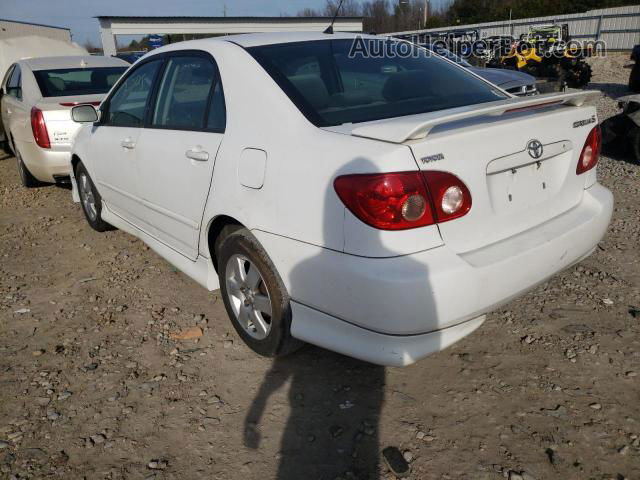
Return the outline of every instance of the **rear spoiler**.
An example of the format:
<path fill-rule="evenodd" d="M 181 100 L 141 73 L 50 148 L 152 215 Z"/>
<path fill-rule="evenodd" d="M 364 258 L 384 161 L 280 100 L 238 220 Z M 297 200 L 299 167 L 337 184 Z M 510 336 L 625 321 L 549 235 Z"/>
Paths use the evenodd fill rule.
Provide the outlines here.
<path fill-rule="evenodd" d="M 372 122 L 355 128 L 351 131 L 351 135 L 359 137 L 374 139 L 398 144 L 413 140 L 424 139 L 434 127 L 453 122 L 483 116 L 498 116 L 509 113 L 548 107 L 556 105 L 565 105 L 579 107 L 585 103 L 600 96 L 602 92 L 596 91 L 577 91 L 568 93 L 555 93 L 530 97 L 517 97 L 499 101 L 410 116 Z"/>

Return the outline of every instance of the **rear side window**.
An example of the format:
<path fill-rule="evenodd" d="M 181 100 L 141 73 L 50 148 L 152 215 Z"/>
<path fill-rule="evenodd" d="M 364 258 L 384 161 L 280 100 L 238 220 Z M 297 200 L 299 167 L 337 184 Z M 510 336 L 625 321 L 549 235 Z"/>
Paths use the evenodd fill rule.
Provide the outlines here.
<path fill-rule="evenodd" d="M 248 48 L 249 52 L 266 70 L 308 119 L 317 126 L 329 126 L 370 121 L 435 111 L 505 99 L 505 95 L 460 67 L 453 65 L 423 48 L 390 39 L 325 40 L 271 45 Z"/>
<path fill-rule="evenodd" d="M 224 103 L 221 86 L 215 65 L 211 60 L 203 56 L 175 56 L 168 59 L 159 88 L 150 126 L 161 128 L 184 130 L 202 130 L 206 128 L 217 129 L 224 128 Z"/>
<path fill-rule="evenodd" d="M 162 63 L 161 59 L 143 64 L 128 75 L 124 80 L 117 88 L 111 97 L 106 108 L 106 118 L 103 123 L 105 125 L 125 127 L 142 127 L 147 105 L 157 74 Z"/>
<path fill-rule="evenodd" d="M 102 68 L 87 68 L 46 70 L 35 71 L 33 72 L 43 97 L 52 97 L 106 94 L 126 70 L 126 67 L 104 67 Z"/>
<path fill-rule="evenodd" d="M 7 95 L 11 96 L 20 100 L 22 99 L 22 87 L 21 70 L 20 66 L 16 64 L 10 77 L 7 83 Z"/>
<path fill-rule="evenodd" d="M 219 78 L 217 78 L 211 98 L 211 102 L 207 122 L 207 130 L 220 133 L 224 133 L 226 126 L 226 106 L 221 82 Z"/>
<path fill-rule="evenodd" d="M 11 65 L 5 74 L 5 75 L 2 82 L 2 85 L 5 89 L 8 85 L 8 82 L 13 72 L 14 67 L 15 69 L 15 64 L 13 65 Z"/>

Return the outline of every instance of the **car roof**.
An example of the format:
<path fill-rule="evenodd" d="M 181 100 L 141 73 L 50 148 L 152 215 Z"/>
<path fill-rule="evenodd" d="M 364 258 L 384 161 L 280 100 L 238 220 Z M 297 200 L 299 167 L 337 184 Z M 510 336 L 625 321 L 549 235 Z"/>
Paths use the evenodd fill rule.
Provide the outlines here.
<path fill-rule="evenodd" d="M 109 67 L 129 67 L 128 63 L 121 59 L 113 57 L 97 56 L 59 56 L 53 57 L 28 58 L 20 61 L 27 66 L 33 71 L 59 69 L 82 68 Z"/>
<path fill-rule="evenodd" d="M 263 33 L 231 35 L 181 42 L 168 45 L 151 51 L 147 55 L 152 55 L 170 51 L 175 51 L 183 49 L 198 48 L 205 48 L 209 45 L 218 44 L 221 42 L 232 43 L 236 44 L 244 48 L 249 48 L 258 46 L 299 42 L 343 39 L 352 40 L 358 37 L 364 38 L 381 39 L 386 39 L 389 37 L 349 33 L 336 32 L 335 34 L 326 34 L 319 32 L 273 32 L 271 33 Z"/>
<path fill-rule="evenodd" d="M 271 33 L 244 34 L 225 37 L 225 40 L 235 43 L 243 47 L 248 48 L 255 46 L 310 41 L 346 39 L 354 39 L 358 37 L 367 37 L 376 38 L 376 37 L 367 35 L 337 32 L 333 34 L 326 34 L 319 32 L 275 32 Z"/>

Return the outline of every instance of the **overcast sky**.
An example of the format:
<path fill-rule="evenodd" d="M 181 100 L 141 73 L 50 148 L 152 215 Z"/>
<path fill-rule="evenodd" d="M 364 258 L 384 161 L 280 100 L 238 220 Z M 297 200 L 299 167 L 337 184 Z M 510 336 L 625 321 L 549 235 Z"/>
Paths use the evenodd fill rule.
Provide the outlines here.
<path fill-rule="evenodd" d="M 82 44 L 89 40 L 99 45 L 98 21 L 92 17 L 101 15 L 162 16 L 222 16 L 226 5 L 227 16 L 268 16 L 293 15 L 306 7 L 319 9 L 324 7 L 326 0 L 153 0 L 0 0 L 0 18 L 67 27 L 71 28 L 74 41 Z M 440 4 L 442 0 L 432 0 L 432 4 Z"/>

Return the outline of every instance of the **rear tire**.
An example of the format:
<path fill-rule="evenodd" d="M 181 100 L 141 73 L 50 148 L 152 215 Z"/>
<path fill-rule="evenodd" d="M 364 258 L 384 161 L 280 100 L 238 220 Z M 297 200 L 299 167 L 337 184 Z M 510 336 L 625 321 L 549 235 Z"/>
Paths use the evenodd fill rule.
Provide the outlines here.
<path fill-rule="evenodd" d="M 103 221 L 101 217 L 102 207 L 102 199 L 86 169 L 82 163 L 78 163 L 75 173 L 77 187 L 83 212 L 88 223 L 96 232 L 103 232 L 114 229 L 111 225 Z"/>
<path fill-rule="evenodd" d="M 216 243 L 221 294 L 228 314 L 237 333 L 250 348 L 261 356 L 270 357 L 281 357 L 297 350 L 305 344 L 291 336 L 291 311 L 289 295 L 275 267 L 258 241 L 248 230 L 238 226 L 225 227 L 221 235 L 221 240 Z"/>
<path fill-rule="evenodd" d="M 26 166 L 18 149 L 15 147 L 15 155 L 17 163 L 18 170 L 23 187 L 28 188 L 35 188 L 43 186 L 44 184 L 35 178 L 30 172 Z"/>

